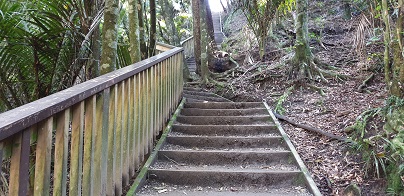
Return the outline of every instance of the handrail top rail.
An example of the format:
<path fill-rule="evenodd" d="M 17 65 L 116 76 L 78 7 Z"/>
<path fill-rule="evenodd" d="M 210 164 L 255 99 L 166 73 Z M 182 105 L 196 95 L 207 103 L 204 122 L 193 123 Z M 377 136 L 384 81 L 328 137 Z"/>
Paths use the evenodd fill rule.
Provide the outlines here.
<path fill-rule="evenodd" d="M 190 37 L 180 42 L 180 45 L 182 45 L 186 42 L 194 38 L 193 37 L 193 36 Z"/>
<path fill-rule="evenodd" d="M 40 99 L 0 114 L 0 141 L 20 132 L 29 127 L 35 124 L 84 100 L 89 97 L 98 93 L 134 75 L 155 65 L 184 50 L 182 47 L 175 47 L 172 49 L 136 63 L 87 81 Z"/>

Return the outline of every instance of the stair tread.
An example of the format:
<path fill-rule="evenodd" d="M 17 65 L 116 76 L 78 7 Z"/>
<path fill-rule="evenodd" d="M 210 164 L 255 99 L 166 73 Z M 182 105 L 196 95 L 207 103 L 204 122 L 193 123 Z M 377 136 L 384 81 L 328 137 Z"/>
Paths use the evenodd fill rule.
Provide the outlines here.
<path fill-rule="evenodd" d="M 166 161 L 158 161 L 150 167 L 150 169 L 159 170 L 171 170 L 194 171 L 204 171 L 227 172 L 251 172 L 249 173 L 256 172 L 289 172 L 287 171 L 296 172 L 301 172 L 295 165 L 279 164 L 264 165 L 260 164 L 236 165 L 231 164 L 213 165 L 198 165 L 186 163 L 181 163 Z"/>
<path fill-rule="evenodd" d="M 218 152 L 250 152 L 254 151 L 267 152 L 271 153 L 272 152 L 286 152 L 288 151 L 284 148 L 280 147 L 273 147 L 263 148 L 255 147 L 257 148 L 249 147 L 250 148 L 242 147 L 229 148 L 221 147 L 223 148 L 217 147 L 216 148 L 210 147 L 212 148 L 206 147 L 198 147 L 188 148 L 181 145 L 168 144 L 163 147 L 162 146 L 162 150 L 174 150 L 193 151 L 208 151 L 215 150 Z"/>
<path fill-rule="evenodd" d="M 254 108 L 250 109 L 251 108 L 245 109 L 211 109 L 191 108 L 183 108 L 180 114 L 186 116 L 244 116 L 246 115 L 250 116 L 263 115 L 268 114 L 268 111 L 265 109 Z"/>
<path fill-rule="evenodd" d="M 269 123 L 265 125 L 192 125 L 174 124 L 169 134 L 171 136 L 203 136 L 201 135 L 209 136 L 216 136 L 237 137 L 243 136 L 246 137 L 265 137 L 280 136 L 280 132 L 276 128 L 275 124 Z"/>
<path fill-rule="evenodd" d="M 167 183 L 159 182 L 156 180 L 150 180 L 142 189 L 137 195 L 155 195 L 176 196 L 181 195 L 204 196 L 208 195 L 211 196 L 234 196 L 232 195 L 241 196 L 272 196 L 311 195 L 306 189 L 300 186 L 283 187 L 275 186 L 268 186 L 264 187 L 254 186 L 219 186 L 215 187 L 209 186 L 204 186 L 178 185 Z"/>
<path fill-rule="evenodd" d="M 201 166 L 196 166 L 194 167 L 190 166 L 189 168 L 183 167 L 179 167 L 179 165 L 176 169 L 174 165 L 173 168 L 155 168 L 151 167 L 149 171 L 156 171 L 154 172 L 163 171 L 174 172 L 179 171 L 177 172 L 196 173 L 202 173 L 207 174 L 205 173 L 212 174 L 221 173 L 236 174 L 234 175 L 241 174 L 246 174 L 250 175 L 257 174 L 290 174 L 301 173 L 301 171 L 297 169 L 295 170 L 281 170 L 259 169 L 242 169 L 240 168 L 236 170 L 234 169 L 238 167 L 234 167 L 229 169 L 224 166 L 216 165 L 218 166 L 209 166 L 205 167 Z M 211 167 L 211 169 L 208 168 Z"/>

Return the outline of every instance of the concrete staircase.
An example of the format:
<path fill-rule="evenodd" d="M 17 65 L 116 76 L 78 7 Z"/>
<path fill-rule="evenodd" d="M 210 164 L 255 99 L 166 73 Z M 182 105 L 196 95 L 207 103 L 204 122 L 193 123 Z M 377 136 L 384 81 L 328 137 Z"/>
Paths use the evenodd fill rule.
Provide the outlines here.
<path fill-rule="evenodd" d="M 289 140 L 270 111 L 265 103 L 234 103 L 212 93 L 201 92 L 197 89 L 186 88 L 183 93 L 187 101 L 181 105 L 170 130 L 159 146 L 145 176 L 144 185 L 137 188 L 137 195 L 204 195 L 241 195 L 321 195 Z"/>

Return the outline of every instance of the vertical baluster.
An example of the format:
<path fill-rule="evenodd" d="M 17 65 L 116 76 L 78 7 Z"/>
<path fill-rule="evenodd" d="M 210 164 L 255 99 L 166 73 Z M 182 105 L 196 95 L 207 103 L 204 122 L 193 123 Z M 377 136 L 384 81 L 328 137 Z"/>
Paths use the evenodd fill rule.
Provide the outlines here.
<path fill-rule="evenodd" d="M 148 108 L 149 104 L 149 98 L 148 100 L 149 93 L 148 95 L 149 88 L 148 90 L 149 84 L 149 69 L 148 69 L 146 70 L 145 71 L 145 81 L 143 98 L 144 104 L 143 103 L 144 111 L 144 140 L 145 146 L 144 144 L 145 151 L 145 155 L 148 154 L 149 154 L 149 119 L 148 117 L 150 112 Z"/>
<path fill-rule="evenodd" d="M 85 117 L 84 140 L 84 144 L 83 167 L 83 183 L 82 190 L 84 195 L 92 196 L 94 192 L 94 139 L 95 134 L 96 116 L 96 95 L 93 95 L 85 101 Z"/>
<path fill-rule="evenodd" d="M 135 101 L 134 97 L 135 95 L 135 77 L 131 77 L 128 83 L 129 89 L 130 98 L 129 99 L 129 116 L 128 141 L 128 152 L 127 157 L 128 155 L 129 171 L 129 176 L 130 178 L 135 175 L 135 167 L 134 154 L 135 148 L 134 144 L 135 130 L 135 105 L 134 107 Z"/>
<path fill-rule="evenodd" d="M 139 109 L 139 74 L 138 74 L 134 76 L 134 81 L 133 85 L 134 93 L 133 98 L 134 96 L 134 127 L 133 132 L 134 136 L 133 141 L 134 155 L 133 153 L 134 163 L 134 169 L 136 170 L 139 168 L 140 164 L 139 158 L 140 158 L 140 145 L 139 138 L 139 116 L 140 118 Z"/>
<path fill-rule="evenodd" d="M 150 104 L 150 128 L 151 136 L 150 140 L 151 150 L 153 149 L 153 143 L 157 136 L 156 135 L 154 120 L 155 111 L 154 108 L 155 95 L 154 91 L 155 87 L 155 67 L 156 65 L 150 67 L 150 98 L 149 96 Z"/>
<path fill-rule="evenodd" d="M 119 85 L 115 85 L 111 87 L 110 86 L 109 103 L 108 131 L 108 146 L 107 173 L 107 195 L 114 195 L 115 191 L 115 182 L 116 154 L 116 135 L 117 117 L 118 105 L 117 107 L 118 101 L 118 90 L 117 86 Z"/>
<path fill-rule="evenodd" d="M 53 126 L 53 117 L 51 117 L 38 124 L 38 137 L 36 151 L 35 174 L 34 195 L 44 195 L 49 194 L 50 181 L 51 165 L 52 134 Z"/>
<path fill-rule="evenodd" d="M 139 134 L 138 132 L 139 137 L 138 142 L 139 140 L 139 152 L 140 150 L 139 158 L 139 162 L 142 163 L 144 159 L 145 151 L 144 145 L 145 146 L 144 141 L 145 143 L 144 137 L 145 139 L 144 130 L 144 92 L 145 86 L 144 79 L 145 79 L 144 75 L 145 71 L 144 71 L 140 73 L 139 74 L 139 86 L 138 90 L 139 94 L 139 105 L 138 103 L 139 111 Z"/>
<path fill-rule="evenodd" d="M 118 84 L 118 95 L 117 102 L 118 100 L 117 109 L 117 118 L 116 123 L 117 121 L 116 128 L 116 144 L 115 142 L 116 148 L 116 154 L 115 181 L 116 191 L 115 194 L 117 195 L 121 195 L 122 193 L 122 146 L 123 118 L 123 112 L 124 112 L 123 108 L 125 107 L 123 103 L 124 103 L 125 92 L 124 89 L 125 85 L 124 82 L 122 82 Z"/>
<path fill-rule="evenodd" d="M 148 70 L 147 79 L 147 111 L 148 109 L 147 118 L 148 119 L 147 121 L 148 127 L 147 125 L 148 138 L 147 143 L 148 141 L 148 153 L 150 154 L 152 150 L 153 146 L 153 139 L 152 122 L 152 105 L 151 98 L 152 94 L 151 94 L 152 76 L 152 68 L 151 66 Z"/>
<path fill-rule="evenodd" d="M 122 142 L 122 153 L 121 151 L 122 161 L 122 186 L 125 186 L 129 184 L 129 176 L 128 159 L 128 155 L 127 157 L 128 151 L 128 136 L 127 138 L 128 132 L 128 123 L 129 117 L 128 119 L 129 111 L 129 99 L 130 95 L 128 87 L 129 87 L 130 82 L 129 80 L 125 80 L 121 82 L 124 84 L 123 92 L 124 90 L 123 97 L 124 95 L 123 104 L 123 116 L 122 135 L 121 134 Z"/>
<path fill-rule="evenodd" d="M 82 176 L 83 154 L 83 142 L 84 120 L 84 101 L 73 106 L 72 113 L 72 118 L 71 141 L 71 152 L 70 160 L 71 158 L 70 164 L 69 195 L 81 195 L 82 187 L 81 189 Z"/>
<path fill-rule="evenodd" d="M 106 89 L 96 97 L 96 114 L 95 112 L 96 119 L 96 124 L 92 126 L 94 126 L 94 157 L 94 179 L 93 177 L 94 183 L 94 195 L 106 195 L 106 162 L 108 138 L 107 139 L 108 124 L 109 98 L 109 89 Z"/>
<path fill-rule="evenodd" d="M 160 126 L 160 105 L 161 87 L 160 81 L 161 75 L 161 70 L 162 62 L 161 62 L 157 65 L 156 70 L 156 99 L 155 97 L 156 103 L 156 129 L 159 135 L 160 129 L 161 131 Z"/>
<path fill-rule="evenodd" d="M 170 113 L 169 115 L 170 109 L 169 101 L 170 99 L 170 77 L 169 72 L 170 60 L 169 58 L 165 61 L 167 61 L 167 63 L 165 67 L 166 71 L 166 85 L 165 90 L 166 88 L 165 107 L 166 109 L 165 114 L 166 116 L 164 120 L 166 123 L 169 118 L 170 118 Z"/>
<path fill-rule="evenodd" d="M 55 149 L 54 182 L 53 195 L 66 195 L 67 166 L 68 150 L 68 139 L 69 141 L 68 135 L 70 120 L 70 109 L 66 109 L 66 110 L 62 112 L 57 115 L 56 124 L 56 132 Z"/>
<path fill-rule="evenodd" d="M 10 172 L 9 191 L 9 195 L 18 195 L 23 196 L 27 195 L 28 191 L 29 173 L 29 166 L 30 144 L 30 140 L 31 128 L 30 128 L 15 136 L 13 143 L 12 152 L 10 163 Z M 0 156 L 1 163 L 3 158 L 2 152 Z"/>

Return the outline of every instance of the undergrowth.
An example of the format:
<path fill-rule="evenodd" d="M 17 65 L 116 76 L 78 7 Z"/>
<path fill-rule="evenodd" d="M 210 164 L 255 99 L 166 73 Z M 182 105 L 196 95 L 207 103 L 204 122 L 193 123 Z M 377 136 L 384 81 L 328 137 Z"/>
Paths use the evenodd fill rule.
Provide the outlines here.
<path fill-rule="evenodd" d="M 404 113 L 404 100 L 397 97 L 390 97 L 387 101 L 385 107 L 372 109 L 364 112 L 356 119 L 356 123 L 351 128 L 352 132 L 351 137 L 355 142 L 353 146 L 354 150 L 361 153 L 364 164 L 364 169 L 366 177 L 378 177 L 376 178 L 386 177 L 388 183 L 386 192 L 390 195 L 404 195 L 404 141 Z M 374 120 L 380 120 L 386 124 L 384 126 L 378 125 Z M 397 127 L 394 129 L 390 128 L 392 127 Z"/>

